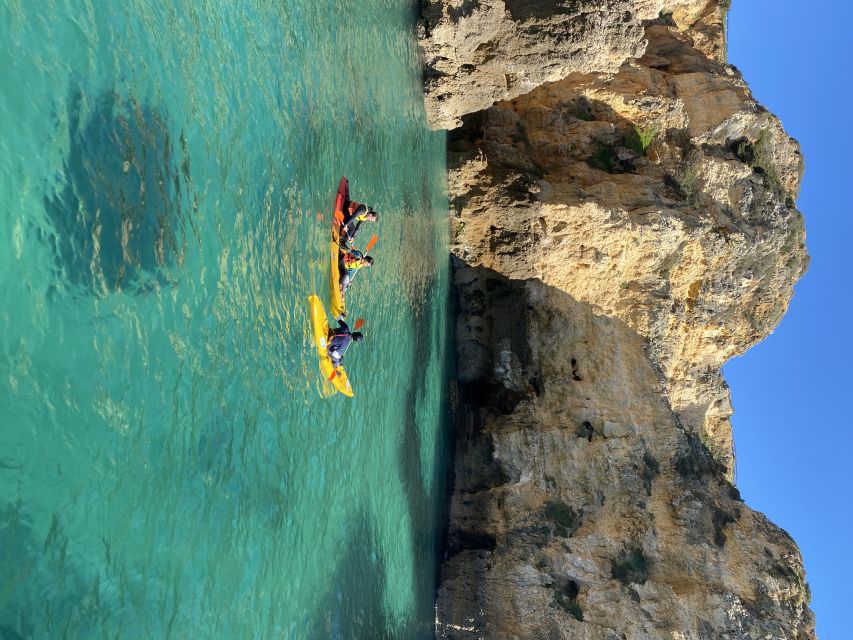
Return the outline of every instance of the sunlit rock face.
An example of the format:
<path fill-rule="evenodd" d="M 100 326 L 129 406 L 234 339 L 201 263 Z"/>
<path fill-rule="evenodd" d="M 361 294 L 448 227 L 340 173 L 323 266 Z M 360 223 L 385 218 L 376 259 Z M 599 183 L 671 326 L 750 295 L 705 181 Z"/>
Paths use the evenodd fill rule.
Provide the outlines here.
<path fill-rule="evenodd" d="M 423 0 L 418 34 L 424 55 L 427 117 L 434 128 L 451 128 L 458 125 L 460 116 L 487 108 L 496 101 L 510 99 L 523 94 L 544 83 L 559 80 L 572 73 L 616 72 L 627 58 L 641 55 L 644 49 L 644 26 L 664 13 L 677 25 L 694 25 L 707 11 L 705 5 L 690 0 L 487 0 Z M 695 31 L 701 46 L 712 55 L 720 56 L 721 12 L 715 7 L 709 12 L 717 18 Z"/>
<path fill-rule="evenodd" d="M 802 217 L 794 205 L 802 170 L 799 146 L 752 96 L 737 70 L 724 62 L 723 11 L 715 2 L 614 2 L 448 2 L 427 4 L 427 103 L 437 125 L 450 127 L 448 158 L 455 282 L 458 295 L 457 342 L 460 418 L 448 548 L 437 605 L 438 636 L 451 638 L 812 638 L 814 626 L 799 552 L 789 536 L 743 503 L 732 484 L 734 464 L 728 389 L 719 371 L 724 362 L 767 336 L 778 323 L 807 264 Z M 516 28 L 495 56 L 477 63 L 463 46 Z M 520 70 L 526 81 L 509 87 L 489 76 L 500 67 Z M 445 71 L 473 65 L 464 75 L 477 85 L 459 84 L 460 72 L 430 74 L 439 61 Z M 555 39 L 557 23 L 570 35 Z M 429 58 L 441 48 L 446 61 Z"/>

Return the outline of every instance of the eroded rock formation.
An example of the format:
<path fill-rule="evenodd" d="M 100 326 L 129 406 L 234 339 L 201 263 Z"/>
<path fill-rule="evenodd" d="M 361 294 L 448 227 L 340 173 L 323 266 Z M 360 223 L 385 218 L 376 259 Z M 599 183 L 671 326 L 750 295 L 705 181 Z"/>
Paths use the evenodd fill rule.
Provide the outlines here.
<path fill-rule="evenodd" d="M 559 80 L 572 73 L 616 72 L 627 58 L 640 55 L 644 48 L 644 25 L 664 13 L 683 29 L 702 18 L 702 28 L 694 28 L 697 43 L 710 55 L 722 57 L 721 37 L 723 13 L 716 4 L 709 7 L 693 0 L 421 0 L 420 38 L 424 55 L 427 116 L 435 128 L 452 128 L 459 124 L 459 116 L 487 108 L 497 101 L 515 98 L 544 83 Z"/>
<path fill-rule="evenodd" d="M 455 283 L 458 293 L 457 345 L 461 410 L 448 548 L 437 604 L 439 638 L 570 638 L 609 639 L 813 638 L 813 625 L 800 555 L 790 536 L 742 503 L 731 482 L 734 466 L 728 390 L 719 371 L 723 363 L 768 335 L 778 323 L 807 264 L 802 217 L 794 206 L 802 169 L 799 147 L 772 115 L 755 102 L 737 70 L 724 62 L 723 10 L 716 1 L 508 2 L 431 2 L 424 9 L 428 109 L 437 125 L 450 126 L 449 171 Z"/>

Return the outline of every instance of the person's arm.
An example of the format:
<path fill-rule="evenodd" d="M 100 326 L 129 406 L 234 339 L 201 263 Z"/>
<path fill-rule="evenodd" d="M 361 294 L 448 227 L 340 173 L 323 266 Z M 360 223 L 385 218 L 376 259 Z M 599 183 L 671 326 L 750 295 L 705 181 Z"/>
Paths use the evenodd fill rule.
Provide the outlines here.
<path fill-rule="evenodd" d="M 352 231 L 352 233 L 347 234 L 350 241 L 351 242 L 354 240 L 362 225 L 362 221 L 358 221 L 355 225 Z"/>
<path fill-rule="evenodd" d="M 347 324 L 342 320 L 338 320 L 339 327 L 338 328 L 339 332 L 342 328 L 344 333 L 350 333 L 350 330 Z"/>

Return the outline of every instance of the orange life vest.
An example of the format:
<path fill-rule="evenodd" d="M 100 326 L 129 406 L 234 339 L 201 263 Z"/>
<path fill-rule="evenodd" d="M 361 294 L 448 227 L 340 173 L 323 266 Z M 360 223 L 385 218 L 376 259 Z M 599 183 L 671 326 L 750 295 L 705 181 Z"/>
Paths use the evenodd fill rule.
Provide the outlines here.
<path fill-rule="evenodd" d="M 343 259 L 345 268 L 348 270 L 356 270 L 362 268 L 366 264 L 360 251 L 353 251 L 345 254 Z"/>

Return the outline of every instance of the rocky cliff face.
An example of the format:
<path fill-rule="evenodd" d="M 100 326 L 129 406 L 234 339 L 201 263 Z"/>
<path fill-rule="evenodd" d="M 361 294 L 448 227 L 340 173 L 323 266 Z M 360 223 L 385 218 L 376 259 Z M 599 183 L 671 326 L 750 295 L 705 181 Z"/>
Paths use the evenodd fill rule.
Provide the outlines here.
<path fill-rule="evenodd" d="M 610 639 L 813 638 L 813 623 L 800 555 L 791 537 L 742 503 L 734 486 L 729 394 L 719 370 L 724 362 L 768 335 L 779 321 L 807 262 L 802 219 L 794 205 L 802 168 L 799 146 L 752 97 L 736 69 L 724 63 L 723 10 L 715 1 L 464 1 L 429 2 L 422 11 L 428 110 L 436 126 L 458 126 L 449 133 L 449 180 L 453 230 L 454 276 L 459 298 L 457 337 L 461 409 L 448 548 L 437 605 L 438 636 L 450 638 L 571 638 Z"/>
<path fill-rule="evenodd" d="M 644 26 L 664 13 L 680 28 L 692 27 L 697 45 L 713 57 L 721 58 L 724 51 L 721 38 L 723 13 L 715 4 L 709 7 L 695 0 L 487 0 L 421 0 L 420 33 L 425 65 L 425 85 L 428 117 L 436 128 L 457 127 L 461 115 L 487 108 L 497 101 L 519 96 L 546 82 L 557 81 L 573 73 L 616 72 L 627 58 L 640 56 L 644 49 Z M 695 28 L 701 18 L 701 28 Z"/>

